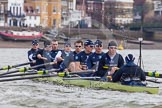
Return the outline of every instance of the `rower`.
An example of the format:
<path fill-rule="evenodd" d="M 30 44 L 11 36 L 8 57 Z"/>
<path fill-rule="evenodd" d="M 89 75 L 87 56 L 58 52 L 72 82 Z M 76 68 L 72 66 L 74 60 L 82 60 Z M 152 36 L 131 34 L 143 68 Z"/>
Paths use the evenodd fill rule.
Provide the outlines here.
<path fill-rule="evenodd" d="M 84 70 L 85 70 L 89 69 L 87 67 L 87 61 L 89 57 L 92 53 L 92 52 L 94 45 L 92 41 L 88 39 L 88 41 L 87 39 L 84 43 L 84 48 L 85 50 L 80 52 L 80 53 L 75 56 L 74 62 L 75 62 L 73 66 L 74 67 L 70 67 L 73 69 L 75 69 L 71 71 L 80 72 Z M 85 77 L 83 76 L 88 76 L 90 75 L 83 74 L 79 74 L 79 75 Z"/>
<path fill-rule="evenodd" d="M 145 86 L 145 84 L 144 84 L 140 81 L 145 81 L 146 79 L 146 77 L 144 71 L 141 69 L 142 68 L 134 63 L 135 57 L 134 58 L 132 54 L 128 54 L 125 58 L 126 64 L 122 67 L 116 72 L 112 75 L 112 81 L 114 82 L 118 82 L 119 80 L 122 84 L 127 85 L 135 86 L 133 85 L 140 86 Z"/>
<path fill-rule="evenodd" d="M 108 44 L 108 52 L 104 54 L 103 55 L 99 62 L 98 70 L 96 71 L 95 76 L 97 76 L 104 77 L 108 75 L 112 75 L 117 69 L 124 65 L 124 60 L 122 56 L 116 52 L 117 48 L 117 45 L 115 41 L 110 41 Z"/>
<path fill-rule="evenodd" d="M 57 40 L 52 40 L 51 45 L 52 43 L 52 49 L 50 53 L 52 57 L 52 62 L 56 63 L 53 65 L 53 68 L 58 69 L 59 68 L 61 63 L 63 60 L 62 56 L 61 58 L 62 50 L 58 49 L 58 47 L 59 45 Z"/>
<path fill-rule="evenodd" d="M 51 42 L 49 41 L 45 41 L 44 44 L 44 48 L 39 50 L 37 53 L 37 57 L 36 55 L 37 59 L 36 64 L 38 65 L 51 62 L 52 58 L 50 53 L 52 49 Z M 46 66 L 38 67 L 37 70 L 48 69 L 52 69 L 52 66 L 50 65 L 48 66 Z"/>
<path fill-rule="evenodd" d="M 97 72 L 98 66 L 99 61 L 104 53 L 103 50 L 103 44 L 101 40 L 96 40 L 96 42 L 94 44 L 95 52 L 89 56 L 89 57 L 87 61 L 88 70 L 89 69 L 95 69 Z"/>
<path fill-rule="evenodd" d="M 60 67 L 60 71 L 69 71 L 70 72 L 75 71 L 74 66 L 75 68 L 75 64 L 74 60 L 75 56 L 81 52 L 83 47 L 83 42 L 80 40 L 76 40 L 78 41 L 74 42 L 75 50 L 69 53 L 69 55 L 65 57 L 63 62 L 61 63 Z"/>
<path fill-rule="evenodd" d="M 70 42 L 66 42 L 64 45 L 64 50 L 61 51 L 61 55 L 60 58 L 62 58 L 62 62 L 60 64 L 60 71 L 64 71 L 65 67 L 67 67 L 69 63 L 68 58 L 70 58 L 71 55 L 69 54 L 72 53 L 71 48 L 71 43 Z"/>
<path fill-rule="evenodd" d="M 37 40 L 32 40 L 32 47 L 28 52 L 28 60 L 31 61 L 36 61 L 36 55 L 38 50 L 40 50 L 39 47 L 39 41 Z M 30 63 L 30 66 L 35 66 L 36 64 L 36 62 L 32 63 Z"/>

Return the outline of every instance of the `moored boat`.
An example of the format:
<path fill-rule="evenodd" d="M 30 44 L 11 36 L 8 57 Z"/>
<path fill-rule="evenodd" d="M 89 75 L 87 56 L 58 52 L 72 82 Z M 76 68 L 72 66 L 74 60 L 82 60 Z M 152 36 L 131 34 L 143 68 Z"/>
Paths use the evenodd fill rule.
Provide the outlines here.
<path fill-rule="evenodd" d="M 34 39 L 39 39 L 44 35 L 42 33 L 34 31 L 9 31 L 5 32 L 0 32 L 0 35 L 2 39 L 6 40 L 21 41 L 30 41 Z"/>
<path fill-rule="evenodd" d="M 146 45 L 153 45 L 155 43 L 152 41 L 143 41 L 142 39 L 141 44 Z M 128 43 L 139 44 L 140 44 L 140 41 L 138 40 L 127 40 Z"/>
<path fill-rule="evenodd" d="M 133 86 L 121 85 L 120 83 L 106 82 L 97 81 L 91 80 L 87 80 L 77 79 L 73 80 L 69 79 L 68 81 L 68 79 L 64 80 L 63 79 L 62 77 L 52 77 L 48 78 L 41 78 L 35 79 L 39 81 L 44 81 L 53 82 L 54 84 L 65 85 L 70 85 L 82 87 L 96 89 L 112 90 L 118 91 L 133 92 L 144 92 L 152 94 L 158 94 L 159 92 L 159 87 L 147 87 Z"/>

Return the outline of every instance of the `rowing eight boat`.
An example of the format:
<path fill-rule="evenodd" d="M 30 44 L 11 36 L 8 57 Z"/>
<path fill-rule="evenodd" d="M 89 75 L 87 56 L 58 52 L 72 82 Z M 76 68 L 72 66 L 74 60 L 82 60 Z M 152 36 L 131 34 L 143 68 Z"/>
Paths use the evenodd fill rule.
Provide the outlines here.
<path fill-rule="evenodd" d="M 55 84 L 64 85 L 62 86 L 70 85 L 82 87 L 89 88 L 98 89 L 113 90 L 118 91 L 133 92 L 145 92 L 151 94 L 158 94 L 159 92 L 159 87 L 145 87 L 135 86 L 131 86 L 121 85 L 120 83 L 106 82 L 97 81 L 91 80 L 84 80 L 80 79 L 72 80 L 69 78 L 69 81 L 67 77 L 66 80 L 62 80 L 64 79 L 61 77 L 52 77 L 48 78 L 43 78 L 35 79 L 39 81 L 44 81 L 53 82 Z"/>

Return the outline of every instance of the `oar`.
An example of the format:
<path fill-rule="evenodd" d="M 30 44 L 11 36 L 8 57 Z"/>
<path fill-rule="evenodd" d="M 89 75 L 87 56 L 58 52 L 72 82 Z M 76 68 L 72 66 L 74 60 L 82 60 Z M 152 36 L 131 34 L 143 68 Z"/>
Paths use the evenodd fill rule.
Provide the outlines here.
<path fill-rule="evenodd" d="M 34 69 L 42 66 L 50 65 L 54 64 L 54 62 L 50 62 L 48 63 L 42 64 L 31 67 L 25 67 L 12 71 L 7 72 L 0 74 L 0 76 L 7 75 L 8 74 L 20 72 L 24 72 L 28 70 Z"/>
<path fill-rule="evenodd" d="M 94 73 L 96 71 L 94 70 L 85 70 L 83 71 L 70 72 L 59 72 L 58 75 L 60 77 L 64 77 L 68 76 L 72 74 L 76 74 L 89 73 Z"/>
<path fill-rule="evenodd" d="M 100 77 L 76 77 L 66 78 L 66 77 L 62 79 L 64 80 L 100 80 L 102 78 Z"/>
<path fill-rule="evenodd" d="M 20 80 L 29 79 L 40 78 L 53 77 L 59 76 L 62 77 L 73 74 L 77 74 L 79 72 L 65 72 L 57 73 L 55 72 L 56 73 L 42 75 L 29 76 L 25 77 L 14 78 L 10 79 L 12 78 L 8 79 L 1 79 L 0 82 L 11 81 Z M 85 73 L 94 72 L 94 70 L 88 70 L 84 71 L 82 71 L 79 73 Z M 45 70 L 49 72 L 48 73 L 54 72 L 55 71 L 53 70 Z"/>
<path fill-rule="evenodd" d="M 154 71 L 156 72 L 144 72 L 146 76 L 158 78 L 162 78 L 162 74 L 159 74 L 161 73 Z"/>
<path fill-rule="evenodd" d="M 46 70 L 36 71 L 38 70 L 33 70 L 33 72 L 22 73 L 16 74 L 12 74 L 0 76 L 0 78 L 12 77 L 21 76 L 33 75 L 37 74 L 40 75 L 49 74 L 51 70 L 50 71 Z M 52 69 L 52 71 L 59 71 L 59 69 Z"/>
<path fill-rule="evenodd" d="M 40 75 L 32 76 L 22 77 L 9 79 L 4 79 L 0 80 L 0 82 L 10 81 L 21 80 L 29 79 L 40 78 L 53 77 L 58 76 L 55 74 L 51 74 L 53 75 L 48 74 L 50 75 L 46 74 L 44 75 Z"/>
<path fill-rule="evenodd" d="M 35 61 L 32 61 L 28 62 L 19 64 L 13 65 L 3 66 L 5 67 L 0 68 L 0 70 L 9 70 L 9 69 L 18 67 L 26 65 L 33 63 L 35 63 Z"/>
<path fill-rule="evenodd" d="M 157 83 L 162 83 L 162 81 L 158 81 L 158 79 L 147 79 L 145 80 L 150 82 Z"/>

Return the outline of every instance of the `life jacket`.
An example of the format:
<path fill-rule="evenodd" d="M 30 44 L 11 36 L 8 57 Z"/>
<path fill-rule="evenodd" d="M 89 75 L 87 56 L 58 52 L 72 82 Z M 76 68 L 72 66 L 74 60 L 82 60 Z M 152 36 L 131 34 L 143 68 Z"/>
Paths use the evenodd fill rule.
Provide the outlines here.
<path fill-rule="evenodd" d="M 106 56 L 105 61 L 105 65 L 103 67 L 105 70 L 106 68 L 111 70 L 112 69 L 108 67 L 117 67 L 118 66 L 119 54 L 117 52 L 116 55 L 112 58 L 111 58 L 108 56 Z"/>

